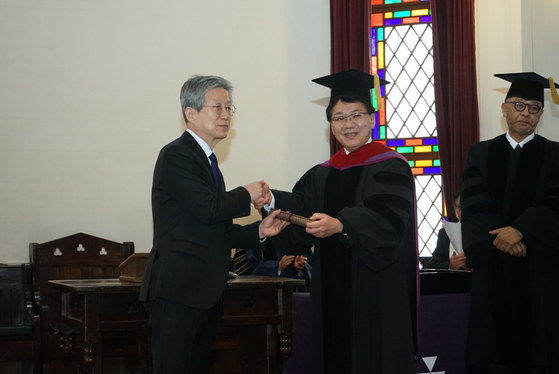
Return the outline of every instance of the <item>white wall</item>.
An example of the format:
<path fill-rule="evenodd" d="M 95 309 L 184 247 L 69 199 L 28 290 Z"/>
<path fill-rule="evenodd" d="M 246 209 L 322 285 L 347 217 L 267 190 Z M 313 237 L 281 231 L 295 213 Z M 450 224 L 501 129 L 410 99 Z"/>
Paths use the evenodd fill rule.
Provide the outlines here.
<path fill-rule="evenodd" d="M 287 189 L 309 167 L 329 157 L 327 136 L 317 136 L 317 128 L 325 127 L 323 108 L 313 101 L 329 94 L 311 84 L 311 79 L 329 73 L 329 15 L 327 2 L 317 0 L 253 1 L 165 1 L 131 0 L 83 2 L 56 0 L 41 2 L 26 0 L 1 0 L 0 8 L 0 262 L 27 262 L 28 242 L 44 242 L 81 231 L 117 241 L 135 241 L 137 252 L 147 252 L 151 249 L 152 231 L 150 196 L 152 171 L 159 149 L 184 131 L 178 94 L 183 82 L 193 74 L 222 75 L 235 85 L 234 102 L 239 109 L 229 136 L 215 148 L 228 186 L 233 187 L 264 178 L 275 188 Z M 246 222 L 259 218 L 255 212 Z"/>
<path fill-rule="evenodd" d="M 559 34 L 559 22 L 555 19 L 559 11 L 559 2 L 555 0 L 478 0 L 476 4 L 477 20 L 477 32 L 478 88 L 481 130 L 481 140 L 492 138 L 506 131 L 507 127 L 501 112 L 501 106 L 510 84 L 492 76 L 496 73 L 506 73 L 534 71 L 545 77 L 553 77 L 556 83 L 559 83 L 559 44 L 556 39 Z M 546 99 L 545 108 L 537 132 L 541 135 L 559 142 L 559 106 L 552 103 L 548 90 L 546 90 Z"/>
<path fill-rule="evenodd" d="M 218 74 L 230 80 L 236 88 L 234 99 L 238 109 L 230 136 L 215 147 L 229 188 L 263 178 L 274 188 L 289 189 L 306 169 L 329 157 L 328 130 L 324 110 L 329 92 L 310 80 L 329 73 L 329 6 L 327 1 L 193 0 L 188 1 L 106 0 L 79 2 L 68 0 L 0 0 L 0 262 L 27 262 L 28 242 L 44 242 L 81 231 L 117 241 L 135 241 L 138 253 L 151 249 L 152 232 L 150 191 L 153 168 L 159 149 L 184 131 L 179 103 L 179 91 L 183 82 L 193 74 Z M 492 75 L 498 72 L 534 71 L 559 79 L 557 38 L 559 25 L 555 19 L 559 5 L 556 0 L 478 0 L 477 7 L 478 76 L 482 140 L 493 137 L 506 130 L 499 107 L 509 86 Z M 559 141 L 559 108 L 547 101 L 540 134 Z M 255 214 L 238 222 L 245 223 L 259 217 Z"/>

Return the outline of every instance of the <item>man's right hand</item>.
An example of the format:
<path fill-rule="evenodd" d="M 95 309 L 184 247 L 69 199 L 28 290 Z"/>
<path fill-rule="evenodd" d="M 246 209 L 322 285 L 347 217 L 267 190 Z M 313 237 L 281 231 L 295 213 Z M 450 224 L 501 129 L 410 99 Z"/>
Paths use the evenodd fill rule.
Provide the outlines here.
<path fill-rule="evenodd" d="M 264 181 L 260 181 L 259 183 L 261 184 L 262 188 L 262 194 L 261 198 L 256 200 L 251 200 L 254 205 L 255 209 L 259 210 L 263 208 L 266 205 L 270 205 L 272 201 L 272 195 L 270 191 L 269 185 Z"/>
<path fill-rule="evenodd" d="M 295 256 L 291 255 L 284 255 L 279 262 L 278 267 L 280 271 L 284 270 L 292 264 Z"/>
<path fill-rule="evenodd" d="M 450 263 L 449 268 L 452 270 L 459 270 L 463 268 L 466 268 L 466 258 L 464 254 L 458 254 L 454 251 L 452 255 L 450 258 Z"/>
<path fill-rule="evenodd" d="M 263 199 L 264 195 L 264 185 L 268 186 L 267 185 L 264 181 L 256 181 L 243 186 L 249 193 L 250 194 L 251 202 L 255 202 L 260 200 Z"/>

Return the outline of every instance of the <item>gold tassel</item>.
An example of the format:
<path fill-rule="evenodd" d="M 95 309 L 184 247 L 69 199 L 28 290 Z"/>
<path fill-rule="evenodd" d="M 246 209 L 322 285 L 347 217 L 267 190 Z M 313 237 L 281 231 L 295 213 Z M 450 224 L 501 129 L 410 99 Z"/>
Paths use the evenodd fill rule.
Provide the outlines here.
<path fill-rule="evenodd" d="M 559 105 L 559 96 L 556 89 L 554 81 L 552 77 L 550 77 L 548 78 L 552 99 L 555 104 Z"/>
<path fill-rule="evenodd" d="M 378 111 L 383 108 L 382 103 L 382 99 L 380 89 L 380 80 L 378 74 L 375 74 L 374 77 L 374 87 L 375 95 L 377 106 L 376 111 Z"/>

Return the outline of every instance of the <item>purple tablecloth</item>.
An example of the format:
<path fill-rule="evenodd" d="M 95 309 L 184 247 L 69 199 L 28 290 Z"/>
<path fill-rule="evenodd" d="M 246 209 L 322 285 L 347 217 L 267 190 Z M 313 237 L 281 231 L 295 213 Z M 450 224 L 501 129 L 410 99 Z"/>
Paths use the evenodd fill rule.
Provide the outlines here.
<path fill-rule="evenodd" d="M 465 356 L 466 338 L 470 293 L 447 294 L 422 295 L 420 299 L 419 322 L 419 358 L 416 365 L 416 374 L 433 373 L 458 374 L 465 373 Z M 284 362 L 284 374 L 309 374 L 310 340 L 309 330 L 311 314 L 309 293 L 294 293 L 293 297 L 294 315 L 294 333 L 292 339 L 292 353 Z"/>

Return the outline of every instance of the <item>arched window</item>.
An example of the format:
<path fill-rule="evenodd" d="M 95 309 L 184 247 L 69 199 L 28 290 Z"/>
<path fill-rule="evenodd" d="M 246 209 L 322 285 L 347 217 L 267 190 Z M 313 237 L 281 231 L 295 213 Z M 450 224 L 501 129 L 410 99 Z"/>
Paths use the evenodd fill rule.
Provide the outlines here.
<path fill-rule="evenodd" d="M 392 83 L 381 88 L 382 108 L 376 115 L 376 126 L 373 132 L 373 139 L 384 143 L 406 157 L 415 176 L 416 182 L 418 237 L 420 256 L 429 256 L 436 246 L 438 230 L 441 226 L 441 220 L 445 215 L 442 193 L 442 184 L 435 115 L 435 105 L 433 75 L 433 39 L 431 15 L 429 1 L 411 0 L 372 0 L 371 31 L 371 73 L 376 74 Z"/>

